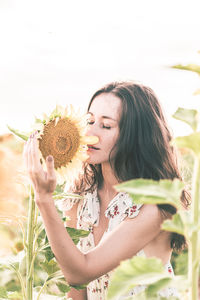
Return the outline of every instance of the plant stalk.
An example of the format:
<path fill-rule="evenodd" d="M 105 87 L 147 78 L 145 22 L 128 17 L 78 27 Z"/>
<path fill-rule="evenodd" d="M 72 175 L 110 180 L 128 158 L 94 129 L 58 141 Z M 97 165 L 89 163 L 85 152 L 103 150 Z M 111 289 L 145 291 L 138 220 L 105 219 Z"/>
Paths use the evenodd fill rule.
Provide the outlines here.
<path fill-rule="evenodd" d="M 191 208 L 192 218 L 192 224 L 194 225 L 194 229 L 189 239 L 188 260 L 188 275 L 190 284 L 189 299 L 190 300 L 197 300 L 198 298 L 198 280 L 199 272 L 198 251 L 198 235 L 199 213 L 200 191 L 200 157 L 196 155 L 195 160 L 194 171 L 193 175 L 192 200 Z"/>
<path fill-rule="evenodd" d="M 33 255 L 33 243 L 34 237 L 35 219 L 36 209 L 35 205 L 33 188 L 31 186 L 30 191 L 29 204 L 28 215 L 27 234 L 27 246 L 26 265 L 26 299 L 28 300 L 32 300 L 33 298 L 33 268 L 31 267 L 32 263 Z"/>

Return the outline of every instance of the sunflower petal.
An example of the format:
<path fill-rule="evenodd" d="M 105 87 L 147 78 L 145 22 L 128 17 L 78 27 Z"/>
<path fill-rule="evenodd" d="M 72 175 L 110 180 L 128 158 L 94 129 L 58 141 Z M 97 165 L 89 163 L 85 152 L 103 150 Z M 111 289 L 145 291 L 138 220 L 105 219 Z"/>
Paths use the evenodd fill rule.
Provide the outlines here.
<path fill-rule="evenodd" d="M 98 143 L 99 139 L 97 136 L 84 136 L 83 138 L 82 136 L 82 141 L 83 143 L 91 145 L 96 144 Z"/>

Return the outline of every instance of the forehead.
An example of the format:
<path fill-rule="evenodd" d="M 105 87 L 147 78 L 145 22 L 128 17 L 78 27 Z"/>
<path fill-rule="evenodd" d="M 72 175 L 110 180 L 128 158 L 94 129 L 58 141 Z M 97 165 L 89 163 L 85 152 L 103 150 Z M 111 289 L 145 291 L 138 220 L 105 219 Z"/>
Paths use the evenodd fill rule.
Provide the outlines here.
<path fill-rule="evenodd" d="M 117 120 L 120 118 L 121 109 L 122 109 L 121 99 L 111 93 L 103 93 L 94 98 L 94 99 L 90 107 L 89 112 L 98 117 L 105 116 L 107 116 Z"/>

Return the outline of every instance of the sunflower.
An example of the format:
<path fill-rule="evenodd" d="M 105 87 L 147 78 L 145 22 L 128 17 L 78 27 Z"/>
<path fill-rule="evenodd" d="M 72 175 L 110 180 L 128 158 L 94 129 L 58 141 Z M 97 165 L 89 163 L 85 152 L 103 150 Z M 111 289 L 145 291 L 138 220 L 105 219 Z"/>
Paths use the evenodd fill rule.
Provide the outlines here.
<path fill-rule="evenodd" d="M 71 105 L 64 108 L 60 106 L 56 106 L 56 109 L 48 116 L 44 114 L 42 119 L 44 120 L 36 119 L 38 125 L 36 129 L 38 129 L 39 133 L 38 140 L 39 145 L 39 149 L 41 153 L 41 157 L 42 161 L 46 160 L 47 156 L 52 155 L 54 159 L 54 165 L 59 183 L 61 183 L 66 180 L 72 183 L 81 171 L 83 162 L 89 157 L 87 154 L 87 144 L 95 144 L 98 142 L 98 138 L 94 136 L 86 136 L 87 124 L 88 116 L 75 111 L 72 105 Z"/>

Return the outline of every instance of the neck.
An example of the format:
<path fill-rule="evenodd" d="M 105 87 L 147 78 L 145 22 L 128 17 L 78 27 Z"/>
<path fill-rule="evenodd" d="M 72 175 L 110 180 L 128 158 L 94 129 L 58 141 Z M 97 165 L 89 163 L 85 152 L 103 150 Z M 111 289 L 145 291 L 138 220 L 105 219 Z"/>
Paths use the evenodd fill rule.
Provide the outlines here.
<path fill-rule="evenodd" d="M 101 165 L 103 178 L 103 184 L 102 189 L 105 190 L 113 191 L 117 192 L 116 191 L 113 186 L 119 183 L 119 182 L 116 177 L 113 170 L 110 165 L 109 163 L 105 163 Z"/>

